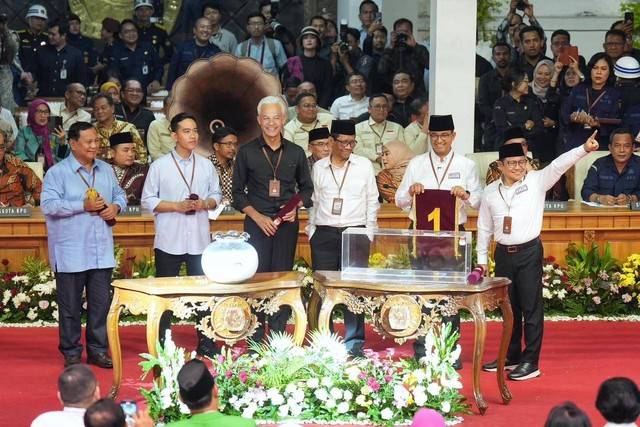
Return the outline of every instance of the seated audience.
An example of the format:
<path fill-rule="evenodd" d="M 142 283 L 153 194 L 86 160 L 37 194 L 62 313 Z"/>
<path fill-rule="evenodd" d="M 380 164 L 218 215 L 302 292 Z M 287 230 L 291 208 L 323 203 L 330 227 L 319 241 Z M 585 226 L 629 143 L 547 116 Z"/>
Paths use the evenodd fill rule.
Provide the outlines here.
<path fill-rule="evenodd" d="M 71 125 L 79 121 L 90 122 L 92 116 L 82 108 L 86 105 L 87 93 L 86 89 L 81 83 L 72 83 L 68 85 L 64 95 L 66 101 L 58 107 L 53 113 L 53 115 L 60 116 L 62 117 L 63 129 L 67 132 Z"/>
<path fill-rule="evenodd" d="M 147 134 L 147 147 L 152 161 L 154 161 L 168 153 L 175 147 L 175 141 L 171 138 L 170 123 L 166 116 L 167 108 L 168 96 L 163 99 L 163 109 L 164 117 L 156 119 L 150 123 Z"/>
<path fill-rule="evenodd" d="M 140 136 L 146 145 L 146 136 L 150 123 L 156 119 L 153 112 L 143 106 L 144 94 L 141 82 L 133 77 L 125 81 L 121 92 L 122 104 L 115 106 L 115 113 L 116 119 L 130 123 L 136 127 Z"/>
<path fill-rule="evenodd" d="M 179 421 L 168 424 L 167 427 L 211 426 L 215 425 L 220 426 L 253 427 L 256 425 L 254 420 L 235 416 L 224 415 L 218 412 L 218 388 L 215 384 L 214 379 L 204 362 L 198 359 L 192 359 L 183 366 L 178 373 L 177 378 L 179 389 L 179 399 L 188 407 L 191 414 L 191 418 L 187 420 Z"/>
<path fill-rule="evenodd" d="M 219 178 L 220 186 L 223 195 L 222 199 L 222 203 L 231 204 L 233 200 L 232 193 L 232 186 L 233 170 L 236 154 L 239 147 L 237 133 L 235 130 L 229 127 L 218 127 L 212 135 L 212 142 L 214 153 L 209 158 L 213 164 Z"/>
<path fill-rule="evenodd" d="M 332 115 L 339 120 L 354 120 L 360 115 L 366 112 L 370 98 L 366 96 L 367 86 L 365 75 L 355 71 L 348 74 L 345 87 L 348 94 L 335 99 L 330 109 Z"/>
<path fill-rule="evenodd" d="M 142 191 L 149 168 L 148 164 L 139 163 L 135 161 L 135 147 L 133 137 L 130 132 L 122 132 L 110 135 L 110 145 L 111 165 L 113 169 L 120 187 L 125 191 L 127 201 L 127 205 L 140 205 Z"/>
<path fill-rule="evenodd" d="M 537 170 L 540 168 L 540 164 L 538 160 L 533 159 L 528 156 L 527 142 L 524 136 L 524 133 L 520 127 L 509 127 L 504 133 L 504 137 L 505 139 L 503 145 L 512 144 L 521 144 L 524 154 L 527 158 L 528 162 L 526 167 L 528 172 L 533 170 Z M 502 163 L 497 159 L 489 165 L 486 175 L 486 185 L 488 185 L 500 178 L 502 174 Z"/>
<path fill-rule="evenodd" d="M 154 421 L 149 415 L 146 410 L 140 410 L 135 414 L 131 416 L 130 422 L 128 422 L 128 418 L 125 414 L 122 406 L 110 398 L 104 398 L 97 401 L 87 408 L 84 414 L 84 427 L 154 427 Z"/>
<path fill-rule="evenodd" d="M 428 99 L 424 97 L 418 97 L 413 100 L 410 105 L 411 109 L 411 116 L 412 122 L 405 128 L 404 133 L 405 141 L 415 155 L 419 155 L 426 152 L 429 144 L 428 135 L 429 111 L 429 106 Z"/>
<path fill-rule="evenodd" d="M 321 127 L 329 127 L 334 118 L 331 114 L 319 113 L 316 102 L 316 97 L 310 93 L 301 93 L 296 99 L 296 118 L 288 122 L 284 127 L 284 138 L 303 148 L 307 157 L 311 154 L 308 148 L 308 132 L 313 129 Z"/>
<path fill-rule="evenodd" d="M 0 207 L 11 206 L 19 207 L 23 206 L 34 207 L 39 205 L 42 186 L 41 180 L 36 175 L 34 171 L 20 159 L 11 155 L 7 154 L 7 142 L 8 138 L 5 131 L 0 130 Z"/>
<path fill-rule="evenodd" d="M 370 115 L 368 120 L 356 124 L 356 139 L 358 142 L 353 151 L 356 154 L 368 158 L 372 163 L 376 174 L 382 170 L 382 147 L 388 142 L 395 140 L 404 141 L 404 130 L 399 124 L 389 121 L 388 118 L 391 105 L 384 94 L 375 94 L 370 97 L 368 111 Z"/>
<path fill-rule="evenodd" d="M 307 159 L 310 171 L 311 171 L 315 163 L 319 160 L 331 154 L 332 149 L 328 139 L 330 134 L 329 129 L 325 127 L 309 130 L 309 139 L 308 146 L 311 153 Z"/>
<path fill-rule="evenodd" d="M 93 110 L 93 114 L 96 121 L 93 125 L 97 130 L 100 141 L 100 146 L 98 150 L 98 158 L 102 160 L 107 160 L 111 159 L 110 140 L 111 135 L 122 132 L 131 132 L 136 148 L 136 159 L 142 163 L 147 163 L 147 152 L 144 144 L 135 126 L 130 123 L 116 120 L 115 115 L 115 108 L 111 97 L 107 94 L 98 93 L 92 97 L 91 103 Z"/>
<path fill-rule="evenodd" d="M 14 117 L 12 113 L 8 110 L 2 106 L 2 101 L 0 97 L 0 130 L 4 131 L 6 135 L 5 143 L 7 146 L 7 153 L 15 153 L 15 138 L 17 137 L 18 131 L 17 125 Z"/>
<path fill-rule="evenodd" d="M 628 378 L 621 377 L 617 377 L 606 380 L 600 385 L 595 405 L 598 410 L 607 421 L 606 427 L 624 426 L 629 427 L 637 427 L 636 421 L 640 414 L 640 391 L 635 382 Z"/>
<path fill-rule="evenodd" d="M 100 395 L 100 388 L 97 380 L 92 370 L 88 366 L 80 364 L 76 364 L 68 366 L 64 369 L 58 378 L 58 398 L 63 406 L 63 411 L 52 411 L 41 414 L 31 423 L 31 427 L 50 427 L 54 426 L 77 427 L 82 427 L 85 425 L 83 419 L 86 409 L 99 399 Z"/>
<path fill-rule="evenodd" d="M 395 204 L 395 193 L 401 182 L 410 160 L 415 157 L 415 154 L 405 142 L 401 141 L 392 141 L 385 144 L 382 149 L 382 162 L 384 166 L 383 170 L 379 172 L 376 178 L 377 185 L 380 196 L 388 203 Z"/>
<path fill-rule="evenodd" d="M 38 162 L 42 163 L 45 171 L 59 161 L 67 157 L 70 152 L 66 138 L 66 135 L 62 127 L 49 131 L 49 125 L 50 109 L 48 103 L 38 98 L 29 105 L 27 121 L 28 125 L 20 129 L 17 137 L 15 141 L 15 147 L 16 157 L 28 162 Z"/>
<path fill-rule="evenodd" d="M 605 205 L 627 205 L 632 201 L 640 200 L 640 157 L 633 154 L 633 137 L 627 128 L 618 128 L 610 135 L 610 142 L 608 146 L 610 154 L 595 160 L 587 173 L 581 192 L 583 200 Z"/>
<path fill-rule="evenodd" d="M 298 85 L 296 97 L 302 93 L 307 92 L 313 94 L 317 99 L 317 94 L 315 86 L 312 82 L 304 81 Z M 287 121 L 291 121 L 295 118 L 297 113 L 295 109 L 296 102 L 294 98 L 293 105 L 289 107 Z M 319 106 L 317 108 L 319 114 L 320 113 L 331 114 L 330 111 Z"/>
<path fill-rule="evenodd" d="M 99 93 L 104 93 L 110 95 L 113 101 L 114 105 L 118 106 L 121 102 L 120 93 L 121 89 L 120 85 L 112 81 L 108 81 L 101 85 L 100 88 Z"/>
<path fill-rule="evenodd" d="M 395 121 L 405 129 L 411 122 L 411 109 L 410 105 L 414 98 L 415 94 L 415 87 L 411 73 L 404 70 L 399 70 L 394 73 L 392 81 L 392 88 L 395 99 L 391 109 L 397 120 Z"/>
<path fill-rule="evenodd" d="M 544 427 L 591 427 L 592 425 L 587 415 L 572 402 L 568 402 L 555 407 L 551 410 L 545 423 Z"/>

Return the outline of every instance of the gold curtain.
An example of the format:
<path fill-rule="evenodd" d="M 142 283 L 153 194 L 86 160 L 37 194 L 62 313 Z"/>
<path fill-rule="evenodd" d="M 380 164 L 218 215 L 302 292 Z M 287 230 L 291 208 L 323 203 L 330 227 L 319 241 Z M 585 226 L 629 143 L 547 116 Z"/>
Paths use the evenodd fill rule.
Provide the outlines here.
<path fill-rule="evenodd" d="M 79 16 L 82 22 L 82 31 L 84 35 L 96 39 L 100 39 L 100 33 L 102 26 L 101 22 L 106 17 L 110 17 L 120 21 L 128 18 L 132 18 L 134 0 L 69 0 L 71 11 Z M 163 25 L 165 26 L 167 33 L 171 33 L 173 28 L 176 23 L 183 0 L 164 0 L 164 8 Z"/>

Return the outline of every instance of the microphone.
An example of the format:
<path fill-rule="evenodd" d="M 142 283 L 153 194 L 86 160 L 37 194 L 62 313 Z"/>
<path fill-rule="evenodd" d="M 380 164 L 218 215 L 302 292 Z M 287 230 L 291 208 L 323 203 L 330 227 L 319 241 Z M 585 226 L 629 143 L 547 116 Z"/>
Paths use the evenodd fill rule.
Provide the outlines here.
<path fill-rule="evenodd" d="M 482 282 L 484 275 L 485 271 L 483 267 L 480 266 L 472 270 L 472 272 L 468 275 L 467 280 L 470 284 L 477 284 Z"/>

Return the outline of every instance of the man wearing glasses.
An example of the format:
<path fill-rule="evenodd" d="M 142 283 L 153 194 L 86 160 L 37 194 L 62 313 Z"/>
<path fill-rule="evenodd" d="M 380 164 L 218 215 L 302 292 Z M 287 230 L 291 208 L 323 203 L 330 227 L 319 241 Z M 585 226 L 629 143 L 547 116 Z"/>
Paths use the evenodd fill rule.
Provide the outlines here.
<path fill-rule="evenodd" d="M 284 127 L 284 138 L 293 142 L 304 150 L 307 157 L 311 154 L 308 144 L 310 131 L 317 128 L 328 128 L 334 118 L 331 114 L 318 112 L 318 106 L 316 102 L 316 96 L 307 92 L 303 92 L 296 97 L 296 104 L 295 108 L 296 114 L 296 118 L 288 122 Z"/>
<path fill-rule="evenodd" d="M 309 210 L 309 218 L 306 230 L 310 240 L 313 270 L 326 270 L 337 271 L 341 270 L 342 246 L 342 232 L 348 227 L 364 227 L 371 229 L 377 228 L 377 214 L 380 209 L 379 196 L 373 167 L 368 159 L 352 153 L 357 144 L 354 123 L 349 120 L 333 120 L 331 127 L 331 133 L 328 140 L 332 148 L 331 154 L 317 162 L 314 166 L 312 175 L 314 191 L 312 199 L 313 205 Z M 363 357 L 363 347 L 365 340 L 364 314 L 356 314 L 344 309 L 345 331 L 345 345 L 353 357 Z M 362 265 L 367 265 L 370 243 L 366 235 L 361 235 L 362 239 L 349 250 L 362 260 Z"/>
<path fill-rule="evenodd" d="M 504 145 L 511 144 L 520 144 L 526 157 L 528 162 L 526 166 L 527 172 L 534 170 L 538 170 L 540 167 L 539 161 L 528 157 L 528 152 L 527 143 L 522 128 L 518 126 L 514 126 L 507 129 L 504 134 Z M 486 185 L 488 185 L 500 178 L 502 174 L 502 162 L 498 159 L 490 164 L 486 173 Z"/>
<path fill-rule="evenodd" d="M 309 130 L 309 150 L 312 154 L 307 157 L 310 172 L 312 172 L 314 164 L 319 160 L 324 158 L 330 155 L 332 150 L 329 140 L 329 129 L 325 127 Z"/>
<path fill-rule="evenodd" d="M 482 192 L 482 188 L 475 163 L 462 155 L 457 155 L 452 149 L 452 144 L 456 136 L 452 115 L 431 115 L 429 121 L 429 136 L 431 148 L 427 153 L 415 157 L 410 161 L 404 176 L 395 196 L 396 205 L 402 208 L 411 207 L 414 195 L 422 193 L 427 189 L 442 190 L 448 190 L 451 194 L 460 199 L 458 216 L 459 220 L 458 230 L 463 231 L 467 216 L 466 211 L 468 207 L 478 209 Z M 413 344 L 416 361 L 425 356 L 424 338 L 420 337 Z M 443 317 L 443 321 L 452 323 L 452 331 L 460 331 L 460 316 L 456 315 Z M 410 217 L 412 221 L 416 220 L 415 206 L 411 208 Z M 453 365 L 456 369 L 462 369 L 462 363 L 459 358 Z"/>
<path fill-rule="evenodd" d="M 271 73 L 279 79 L 280 77 L 280 71 L 285 65 L 287 61 L 287 56 L 281 42 L 272 38 L 268 38 L 264 35 L 266 19 L 260 12 L 253 12 L 248 15 L 247 20 L 247 30 L 250 35 L 249 39 L 239 44 L 235 51 L 235 55 L 239 57 L 249 57 L 258 61 L 267 71 Z"/>
<path fill-rule="evenodd" d="M 294 209 L 285 215 L 281 222 L 274 222 L 281 208 L 298 193 L 301 199 L 299 205 L 310 206 L 313 187 L 305 154 L 303 149 L 282 136 L 282 132 L 288 111 L 286 101 L 280 96 L 267 96 L 260 101 L 257 108 L 258 115 L 257 119 L 262 132 L 259 137 L 242 146 L 238 151 L 233 174 L 233 207 L 245 214 L 244 229 L 250 236 L 249 243 L 255 247 L 259 258 L 258 272 L 290 271 L 293 267 L 299 229 L 297 209 Z M 283 332 L 291 312 L 290 307 L 283 307 L 269 320 L 271 332 Z M 265 313 L 260 311 L 257 315 L 260 325 L 252 338 L 257 342 L 263 342 L 265 335 Z"/>
<path fill-rule="evenodd" d="M 80 121 L 85 122 L 91 122 L 91 115 L 87 111 L 83 110 L 86 102 L 87 94 L 85 87 L 79 83 L 72 83 L 68 85 L 64 95 L 65 99 L 64 104 L 60 104 L 57 111 L 52 111 L 53 115 L 62 117 L 63 128 L 66 133 L 72 124 Z"/>
<path fill-rule="evenodd" d="M 376 174 L 382 170 L 382 147 L 388 142 L 396 140 L 404 141 L 404 129 L 399 124 L 386 120 L 389 114 L 390 106 L 385 95 L 380 93 L 370 96 L 368 110 L 370 114 L 369 119 L 355 125 L 356 137 L 359 143 L 354 149 L 354 153 L 367 158 L 371 161 Z"/>
<path fill-rule="evenodd" d="M 512 282 L 508 289 L 514 318 L 513 330 L 505 363 L 505 370 L 513 370 L 506 376 L 512 380 L 527 380 L 539 376 L 538 362 L 542 343 L 544 318 L 542 288 L 542 274 L 543 247 L 539 236 L 542 225 L 545 194 L 567 170 L 590 152 L 599 149 L 595 131 L 584 144 L 563 154 L 542 170 L 527 172 L 528 161 L 520 144 L 504 144 L 499 151 L 499 161 L 502 165 L 502 177 L 486 187 L 482 197 L 478 220 L 478 242 L 477 246 L 478 262 L 488 272 L 488 252 L 492 234 L 497 244 L 494 254 L 496 277 L 508 277 Z M 497 361 L 482 366 L 485 371 L 496 372 Z M 523 325 L 524 330 L 525 350 L 522 349 Z"/>
<path fill-rule="evenodd" d="M 152 111 L 142 106 L 141 105 L 143 100 L 144 94 L 142 85 L 139 79 L 135 78 L 129 78 L 124 83 L 121 92 L 122 103 L 115 107 L 115 113 L 116 119 L 130 123 L 135 126 L 146 147 L 147 136 L 147 132 L 151 123 L 156 119 Z"/>
<path fill-rule="evenodd" d="M 355 121 L 357 117 L 366 112 L 369 104 L 369 97 L 366 96 L 367 84 L 364 75 L 357 71 L 347 74 L 347 84 L 344 86 L 349 94 L 336 99 L 331 106 L 331 112 L 338 120 L 345 120 L 349 119 Z"/>

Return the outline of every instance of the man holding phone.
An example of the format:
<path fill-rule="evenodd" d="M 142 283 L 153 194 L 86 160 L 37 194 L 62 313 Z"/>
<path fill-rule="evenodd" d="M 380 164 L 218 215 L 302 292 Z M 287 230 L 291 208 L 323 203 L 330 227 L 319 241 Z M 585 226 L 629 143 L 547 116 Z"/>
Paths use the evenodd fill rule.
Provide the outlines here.
<path fill-rule="evenodd" d="M 50 126 L 54 124 L 56 128 L 60 126 L 67 132 L 72 124 L 80 121 L 87 122 L 91 122 L 91 115 L 87 111 L 83 110 L 87 97 L 87 92 L 85 87 L 80 83 L 72 83 L 67 86 L 65 93 L 65 102 L 57 107 L 52 108 L 53 115 L 49 118 L 54 122 Z"/>

